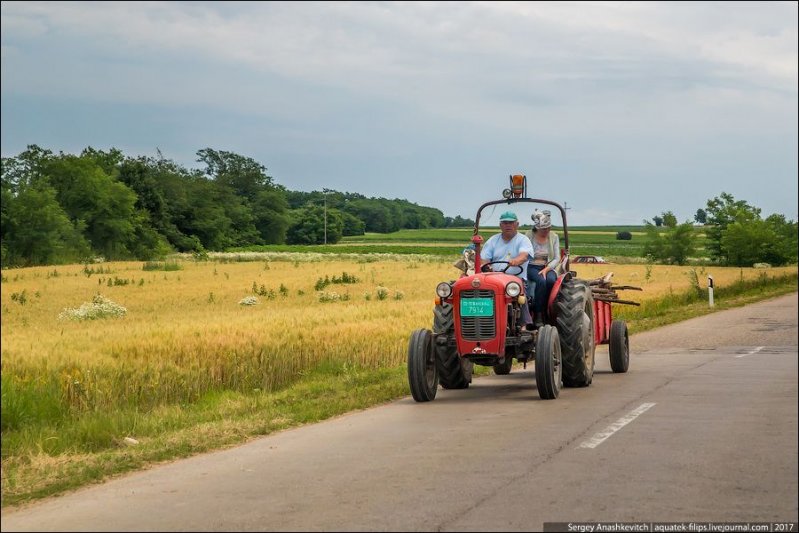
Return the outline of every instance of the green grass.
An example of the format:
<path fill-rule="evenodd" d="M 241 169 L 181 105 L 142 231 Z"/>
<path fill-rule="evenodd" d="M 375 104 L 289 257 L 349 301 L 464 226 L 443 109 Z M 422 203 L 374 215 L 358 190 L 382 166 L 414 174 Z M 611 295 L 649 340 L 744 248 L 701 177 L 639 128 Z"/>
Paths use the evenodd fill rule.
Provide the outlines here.
<path fill-rule="evenodd" d="M 405 229 L 390 233 L 368 233 L 358 236 L 351 236 L 343 237 L 341 243 L 393 242 L 446 242 L 469 243 L 473 232 L 473 228 L 436 228 L 434 229 Z M 491 228 L 491 232 L 498 232 L 498 228 Z"/>
<path fill-rule="evenodd" d="M 216 390 L 205 393 L 194 402 L 157 406 L 143 411 L 121 408 L 111 413 L 67 412 L 58 397 L 57 384 L 29 383 L 19 386 L 2 379 L 2 445 L 3 467 L 2 506 L 6 507 L 61 493 L 153 464 L 242 443 L 252 438 L 299 425 L 321 421 L 340 414 L 381 404 L 409 394 L 405 365 L 376 368 L 363 368 L 346 363 L 325 363 L 307 373 L 299 380 L 280 390 L 240 392 Z M 705 293 L 695 289 L 646 302 L 640 307 L 617 306 L 614 310 L 615 317 L 627 320 L 630 332 L 635 333 L 698 316 L 797 291 L 797 275 L 767 278 L 765 274 L 761 278 L 733 284 L 716 290 L 716 307 L 708 308 Z M 134 436 L 138 444 L 126 445 L 123 439 Z M 487 369 L 477 366 L 478 376 L 487 373 Z"/>
<path fill-rule="evenodd" d="M 148 261 L 143 264 L 142 271 L 176 271 L 184 269 L 181 264 L 174 261 L 159 262 L 157 261 Z"/>
<path fill-rule="evenodd" d="M 217 391 L 207 394 L 194 404 L 166 406 L 147 413 L 124 410 L 113 414 L 89 413 L 66 423 L 26 428 L 22 431 L 3 432 L 4 475 L 2 503 L 4 507 L 64 492 L 157 462 L 183 457 L 244 442 L 250 438 L 306 423 L 316 422 L 343 413 L 372 406 L 408 394 L 405 367 L 363 369 L 343 364 L 320 367 L 289 388 L 274 393 Z M 124 436 L 135 436 L 139 445 L 124 445 Z"/>
<path fill-rule="evenodd" d="M 31 379 L 21 384 L 16 380 L 10 379 L 5 375 L 0 376 L 2 395 L 2 408 L 0 412 L 0 425 L 2 429 L 4 447 L 7 432 L 17 430 L 29 426 L 33 423 L 43 422 L 47 424 L 55 424 L 68 417 L 68 410 L 62 401 L 60 384 L 50 379 L 43 383 Z M 5 447 L 2 453 L 5 457 Z"/>
<path fill-rule="evenodd" d="M 626 320 L 631 334 L 652 329 L 691 318 L 786 294 L 797 291 L 797 276 L 793 274 L 770 278 L 764 271 L 758 279 L 741 280 L 727 286 L 717 288 L 714 292 L 714 308 L 709 308 L 707 292 L 703 289 L 693 288 L 688 291 L 669 294 L 657 299 L 643 301 L 641 307 L 621 305 L 614 307 L 614 318 Z"/>

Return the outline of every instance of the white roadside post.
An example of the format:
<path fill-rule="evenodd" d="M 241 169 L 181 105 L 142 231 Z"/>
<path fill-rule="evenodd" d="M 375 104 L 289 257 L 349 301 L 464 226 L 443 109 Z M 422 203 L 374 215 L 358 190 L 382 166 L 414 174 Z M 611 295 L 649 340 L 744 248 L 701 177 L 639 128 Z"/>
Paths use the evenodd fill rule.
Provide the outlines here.
<path fill-rule="evenodd" d="M 712 275 L 708 275 L 708 288 L 709 306 L 712 307 L 714 306 L 714 293 L 713 295 L 714 288 L 713 279 Z"/>

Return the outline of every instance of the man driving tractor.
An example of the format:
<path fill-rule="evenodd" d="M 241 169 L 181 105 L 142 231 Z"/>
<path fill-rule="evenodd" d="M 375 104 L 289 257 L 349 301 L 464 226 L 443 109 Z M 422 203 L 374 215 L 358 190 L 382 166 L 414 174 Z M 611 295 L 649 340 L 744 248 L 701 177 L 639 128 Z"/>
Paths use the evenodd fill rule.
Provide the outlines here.
<path fill-rule="evenodd" d="M 517 275 L 525 285 L 527 281 L 527 269 L 528 261 L 533 253 L 533 245 L 528 237 L 518 232 L 519 223 L 517 215 L 511 211 L 506 211 L 500 217 L 500 225 L 501 233 L 493 235 L 484 245 L 480 253 L 481 260 L 487 263 L 494 262 L 503 262 L 497 265 L 492 265 L 492 270 L 505 270 L 508 265 L 520 267 L 522 271 Z M 532 328 L 532 319 L 527 305 L 522 305 L 522 319 L 528 330 Z"/>

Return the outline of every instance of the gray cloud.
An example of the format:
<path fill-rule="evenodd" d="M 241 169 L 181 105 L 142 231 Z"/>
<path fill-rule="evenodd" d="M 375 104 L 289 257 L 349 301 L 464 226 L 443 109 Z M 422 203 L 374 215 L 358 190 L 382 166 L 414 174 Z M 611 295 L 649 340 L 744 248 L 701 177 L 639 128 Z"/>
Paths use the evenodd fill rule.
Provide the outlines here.
<path fill-rule="evenodd" d="M 481 201 L 497 193 L 509 172 L 521 171 L 546 181 L 561 201 L 569 201 L 580 223 L 639 222 L 669 208 L 685 219 L 724 189 L 765 209 L 796 218 L 797 3 L 561 2 L 378 3 L 309 2 L 225 3 L 144 3 L 2 2 L 2 155 L 15 155 L 28 143 L 52 137 L 53 149 L 84 145 L 146 148 L 148 141 L 184 164 L 192 164 L 194 151 L 206 146 L 237 151 L 262 161 L 281 184 L 304 191 L 323 186 L 438 205 L 448 214 L 470 215 Z M 757 179 L 768 186 L 752 188 L 752 173 L 769 172 Z M 101 123 L 110 114 L 118 120 L 115 129 Z M 63 121 L 81 126 L 69 136 Z M 610 199 L 595 193 L 597 186 L 612 193 Z M 92 105 L 106 112 L 86 116 Z"/>

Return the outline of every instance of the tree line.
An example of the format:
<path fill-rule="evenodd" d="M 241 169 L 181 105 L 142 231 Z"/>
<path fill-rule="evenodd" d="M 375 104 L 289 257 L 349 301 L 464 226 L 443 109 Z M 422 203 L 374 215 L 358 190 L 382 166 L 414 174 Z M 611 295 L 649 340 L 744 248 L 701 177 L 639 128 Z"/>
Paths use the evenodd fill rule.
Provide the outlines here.
<path fill-rule="evenodd" d="M 789 220 L 782 214 L 773 214 L 763 219 L 760 209 L 743 200 L 736 200 L 733 195 L 723 192 L 719 196 L 708 200 L 705 208 L 697 210 L 694 221 L 703 225 L 706 239 L 705 247 L 711 261 L 721 265 L 742 266 L 751 266 L 757 263 L 767 263 L 775 266 L 796 263 L 799 255 L 799 227 L 796 221 Z M 690 220 L 680 224 L 672 211 L 667 211 L 649 221 L 645 220 L 647 236 L 643 252 L 644 256 L 656 261 L 682 265 L 696 252 L 697 236 L 694 225 Z M 658 226 L 666 227 L 666 231 L 657 231 Z"/>
<path fill-rule="evenodd" d="M 157 153 L 157 157 L 127 156 L 115 148 L 105 151 L 87 147 L 79 155 L 56 153 L 33 144 L 15 157 L 1 158 L 0 259 L 2 266 L 24 266 L 81 262 L 100 255 L 108 260 L 150 260 L 174 252 L 222 251 L 231 247 L 267 244 L 306 244 L 337 243 L 343 236 L 421 228 L 470 227 L 473 220 L 446 217 L 436 208 L 420 206 L 406 200 L 378 198 L 326 189 L 309 193 L 288 190 L 266 174 L 266 167 L 253 159 L 235 153 L 208 148 L 197 150 L 197 160 L 203 168 L 189 169 Z"/>

